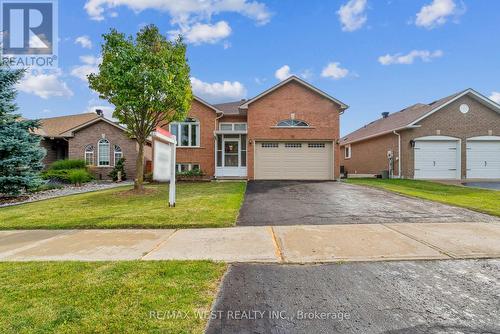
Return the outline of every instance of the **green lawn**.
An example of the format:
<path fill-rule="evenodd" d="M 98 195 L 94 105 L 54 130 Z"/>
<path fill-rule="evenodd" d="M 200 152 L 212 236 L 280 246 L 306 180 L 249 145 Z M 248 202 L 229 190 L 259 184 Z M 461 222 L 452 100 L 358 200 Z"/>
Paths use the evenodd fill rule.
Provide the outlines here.
<path fill-rule="evenodd" d="M 371 186 L 388 190 L 398 193 L 461 207 L 497 216 L 500 216 L 500 191 L 482 189 L 441 184 L 434 182 L 414 180 L 386 179 L 348 179 L 348 183 Z"/>
<path fill-rule="evenodd" d="M 202 333 L 208 319 L 202 315 L 210 310 L 220 280 L 226 268 L 224 264 L 205 261 L 188 262 L 170 261 L 130 261 L 126 262 L 32 262 L 24 263 L 6 262 L 0 263 L 0 333 L 172 333 Z"/>
<path fill-rule="evenodd" d="M 233 226 L 243 199 L 246 185 L 244 182 L 205 182 L 201 183 L 177 183 L 177 199 L 175 208 L 168 208 L 168 185 L 151 185 L 146 187 L 146 193 L 140 195 L 130 192 L 131 187 L 123 187 L 96 192 L 69 196 L 0 209 L 0 229 L 62 229 L 85 228 L 180 228 L 203 227 L 220 227 Z"/>

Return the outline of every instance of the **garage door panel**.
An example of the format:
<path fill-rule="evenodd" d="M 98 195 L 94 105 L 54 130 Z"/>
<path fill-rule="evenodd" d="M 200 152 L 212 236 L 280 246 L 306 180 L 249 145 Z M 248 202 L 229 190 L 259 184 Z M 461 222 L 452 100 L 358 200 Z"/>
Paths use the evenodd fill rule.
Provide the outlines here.
<path fill-rule="evenodd" d="M 256 142 L 255 169 L 255 179 L 268 179 L 327 180 L 333 178 L 333 151 L 331 143 L 322 143 L 325 147 L 317 147 L 318 145 L 309 146 L 307 142 L 301 142 L 299 147 L 286 147 L 285 142 L 265 142 L 264 146 L 262 142 Z M 290 146 L 298 146 L 298 142 Z"/>
<path fill-rule="evenodd" d="M 472 140 L 467 142 L 467 178 L 476 178 L 493 179 L 500 178 L 500 141 L 476 141 Z"/>
<path fill-rule="evenodd" d="M 458 151 L 458 141 L 452 140 L 427 140 L 417 141 L 415 143 L 415 175 L 414 177 L 418 179 L 457 179 Z"/>

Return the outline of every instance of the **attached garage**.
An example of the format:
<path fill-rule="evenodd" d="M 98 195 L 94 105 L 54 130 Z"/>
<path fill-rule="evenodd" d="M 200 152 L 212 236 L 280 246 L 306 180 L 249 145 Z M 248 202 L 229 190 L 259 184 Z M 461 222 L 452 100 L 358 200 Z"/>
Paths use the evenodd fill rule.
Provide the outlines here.
<path fill-rule="evenodd" d="M 332 142 L 289 142 L 267 141 L 265 142 L 255 142 L 255 179 L 266 180 L 329 180 L 333 179 L 333 147 Z"/>
<path fill-rule="evenodd" d="M 480 137 L 467 138 L 467 152 L 466 150 L 467 158 L 467 178 L 472 179 L 500 179 L 500 136 L 480 136 Z"/>
<path fill-rule="evenodd" d="M 460 179 L 460 140 L 456 138 L 443 136 L 430 136 L 426 137 L 416 138 L 414 142 L 414 161 L 415 179 Z"/>

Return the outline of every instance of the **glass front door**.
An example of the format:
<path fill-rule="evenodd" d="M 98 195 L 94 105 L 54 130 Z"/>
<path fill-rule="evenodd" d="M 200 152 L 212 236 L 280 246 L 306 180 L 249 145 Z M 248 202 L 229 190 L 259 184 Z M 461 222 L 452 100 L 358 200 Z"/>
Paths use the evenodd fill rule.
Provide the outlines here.
<path fill-rule="evenodd" d="M 224 167 L 238 167 L 239 165 L 239 141 L 233 140 L 225 140 L 224 143 Z"/>

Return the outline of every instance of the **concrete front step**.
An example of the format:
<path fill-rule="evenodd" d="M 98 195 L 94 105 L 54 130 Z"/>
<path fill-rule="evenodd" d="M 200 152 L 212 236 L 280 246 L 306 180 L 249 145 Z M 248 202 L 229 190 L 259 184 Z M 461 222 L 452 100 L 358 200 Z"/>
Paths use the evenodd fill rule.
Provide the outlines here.
<path fill-rule="evenodd" d="M 373 261 L 429 259 L 478 258 L 500 258 L 500 224 L 494 223 L 408 223 L 406 224 L 372 224 L 242 227 L 171 230 L 150 229 L 120 230 L 53 230 L 0 231 L 0 261 L 52 261 L 75 260 L 79 261 L 152 260 L 210 260 L 228 262 L 316 263 L 342 261 Z"/>

